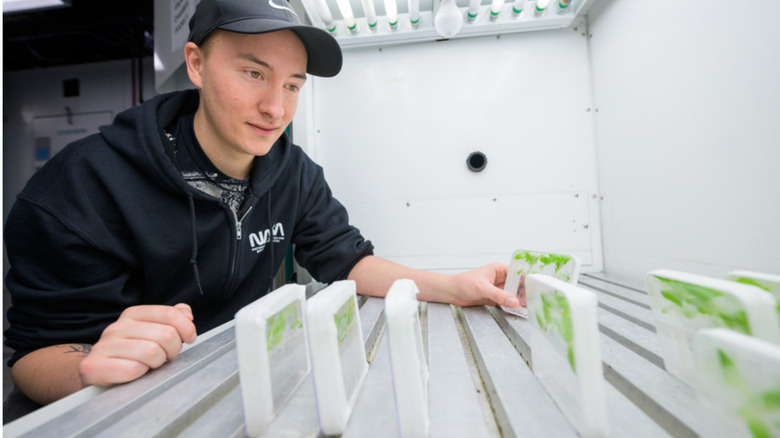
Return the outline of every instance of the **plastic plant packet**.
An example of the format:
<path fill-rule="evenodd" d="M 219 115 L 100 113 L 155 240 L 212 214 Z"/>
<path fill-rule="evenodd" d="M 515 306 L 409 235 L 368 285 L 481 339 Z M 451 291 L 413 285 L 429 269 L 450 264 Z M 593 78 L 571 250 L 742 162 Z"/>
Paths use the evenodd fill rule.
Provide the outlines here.
<path fill-rule="evenodd" d="M 726 329 L 706 329 L 699 331 L 694 340 L 694 359 L 697 379 L 696 385 L 699 408 L 700 437 L 704 438 L 713 437 L 780 437 L 780 345 Z"/>
<path fill-rule="evenodd" d="M 545 274 L 575 284 L 577 283 L 580 267 L 580 260 L 573 255 L 542 252 L 521 249 L 514 252 L 510 261 L 508 274 L 505 284 L 504 290 L 511 293 L 515 294 L 520 302 L 520 306 L 515 308 L 500 306 L 505 312 L 527 318 L 528 314 L 526 300 L 525 278 L 530 274 Z"/>
<path fill-rule="evenodd" d="M 388 292 L 384 302 L 392 373 L 397 415 L 401 437 L 428 437 L 429 427 L 428 402 L 428 369 L 424 352 L 422 334 L 419 315 L 419 303 L 415 297 L 419 291 L 413 280 L 401 279 L 394 282 Z"/>
<path fill-rule="evenodd" d="M 283 286 L 239 310 L 235 317 L 235 325 L 239 371 L 246 434 L 250 437 L 256 437 L 263 433 L 272 418 L 310 371 L 310 363 L 306 339 L 305 320 L 305 286 L 292 284 Z"/>
<path fill-rule="evenodd" d="M 646 282 L 666 370 L 691 386 L 695 386 L 695 376 L 693 360 L 693 341 L 696 331 L 708 328 L 726 328 L 773 342 L 780 342 L 780 330 L 774 297 L 755 287 L 726 280 L 669 270 L 658 270 L 647 273 Z"/>
<path fill-rule="evenodd" d="M 744 284 L 755 286 L 772 294 L 776 301 L 776 307 L 778 315 L 780 315 L 780 275 L 775 275 L 750 271 L 734 271 L 727 274 L 726 278 L 729 280 Z"/>
<path fill-rule="evenodd" d="M 609 430 L 597 319 L 597 297 L 593 292 L 544 274 L 530 274 L 526 280 L 530 319 L 542 335 L 533 337 L 531 348 L 533 361 L 533 372 L 574 427 L 582 437 L 600 437 L 609 435 Z"/>
<path fill-rule="evenodd" d="M 368 369 L 354 281 L 345 280 L 335 282 L 317 293 L 307 301 L 307 322 L 309 347 L 311 356 L 313 377 L 320 427 L 323 435 L 339 435 L 344 432 L 363 381 L 367 373 Z"/>

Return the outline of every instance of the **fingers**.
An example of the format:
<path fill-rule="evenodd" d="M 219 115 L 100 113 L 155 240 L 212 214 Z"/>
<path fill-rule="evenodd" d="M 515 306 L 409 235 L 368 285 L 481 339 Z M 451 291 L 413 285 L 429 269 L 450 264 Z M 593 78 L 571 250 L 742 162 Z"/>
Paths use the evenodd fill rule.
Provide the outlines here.
<path fill-rule="evenodd" d="M 154 323 L 171 326 L 176 330 L 181 341 L 190 344 L 194 342 L 196 338 L 196 330 L 192 321 L 193 319 L 191 308 L 186 304 L 180 303 L 175 306 L 149 305 L 130 307 L 123 312 L 119 320 L 128 319 L 138 322 Z"/>
<path fill-rule="evenodd" d="M 99 385 L 104 386 L 131 381 L 143 375 L 150 369 L 158 367 L 166 361 L 166 355 L 154 342 L 133 340 L 118 340 L 101 348 L 99 343 L 94 346 L 92 353 L 79 364 L 79 371 L 83 385 Z M 116 354 L 117 350 L 122 354 Z"/>
<path fill-rule="evenodd" d="M 188 304 L 184 303 L 179 303 L 173 307 L 177 309 L 184 313 L 187 318 L 191 321 L 193 321 L 194 317 L 191 308 Z"/>
<path fill-rule="evenodd" d="M 514 294 L 504 291 L 503 289 L 508 273 L 508 266 L 500 263 L 493 263 L 480 269 L 486 271 L 485 278 L 491 280 L 486 284 L 482 284 L 480 292 L 485 298 L 489 305 L 499 305 L 511 308 L 519 306 L 519 302 L 517 298 Z"/>
<path fill-rule="evenodd" d="M 104 331 L 99 342 L 93 346 L 93 352 L 108 356 L 119 357 L 135 357 L 151 366 L 156 362 L 156 353 L 162 354 L 163 359 L 172 360 L 181 350 L 183 341 L 175 327 L 165 324 L 120 318 L 117 322 L 107 327 Z M 135 341 L 147 348 L 127 349 L 127 342 Z"/>
<path fill-rule="evenodd" d="M 79 372 L 85 385 L 95 384 L 106 385 L 125 382 L 136 379 L 151 369 L 159 367 L 168 360 L 175 358 L 181 351 L 183 342 L 192 343 L 197 339 L 191 307 L 186 304 L 178 304 L 174 306 L 149 305 L 130 307 L 121 314 L 118 320 L 106 328 L 88 356 L 80 363 Z"/>
<path fill-rule="evenodd" d="M 519 306 L 520 302 L 516 296 L 494 286 L 489 293 L 489 299 L 493 301 L 495 304 L 507 307 L 512 308 Z"/>
<path fill-rule="evenodd" d="M 497 264 L 489 265 L 489 268 L 494 270 L 495 279 L 494 280 L 494 284 L 499 287 L 503 287 L 508 276 L 508 265 L 503 264 L 499 263 L 495 263 Z"/>

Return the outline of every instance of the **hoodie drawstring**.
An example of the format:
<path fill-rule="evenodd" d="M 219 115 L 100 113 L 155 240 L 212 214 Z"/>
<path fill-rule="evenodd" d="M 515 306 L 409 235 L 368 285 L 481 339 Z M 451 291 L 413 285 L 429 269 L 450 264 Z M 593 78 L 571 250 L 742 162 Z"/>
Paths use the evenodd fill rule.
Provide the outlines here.
<path fill-rule="evenodd" d="M 270 255 L 271 255 L 270 262 L 269 285 L 269 292 L 274 289 L 274 272 L 275 260 L 273 236 L 273 224 L 271 216 L 271 192 L 270 187 L 268 191 L 267 211 L 267 215 L 270 233 L 269 237 Z"/>
<path fill-rule="evenodd" d="M 189 262 L 192 266 L 197 287 L 200 295 L 202 296 L 203 294 L 197 263 L 197 254 L 198 246 L 196 230 L 196 216 L 193 196 L 189 193 L 188 197 L 191 216 L 192 240 L 192 254 Z"/>
<path fill-rule="evenodd" d="M 188 198 L 191 216 L 192 242 L 192 254 L 189 262 L 192 266 L 196 284 L 198 289 L 199 295 L 204 295 L 200 279 L 199 271 L 197 263 L 198 244 L 196 230 L 196 213 L 194 203 L 194 199 L 192 195 L 188 193 Z M 267 204 L 267 214 L 269 229 L 269 240 L 268 244 L 270 247 L 270 267 L 268 292 L 274 290 L 274 278 L 275 254 L 273 238 L 273 222 L 271 216 L 271 193 L 269 189 Z"/>

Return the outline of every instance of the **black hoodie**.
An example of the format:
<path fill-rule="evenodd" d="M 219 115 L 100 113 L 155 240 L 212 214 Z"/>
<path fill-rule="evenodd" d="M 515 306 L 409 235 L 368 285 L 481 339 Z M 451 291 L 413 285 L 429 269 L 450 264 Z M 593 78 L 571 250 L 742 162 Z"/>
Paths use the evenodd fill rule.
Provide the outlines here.
<path fill-rule="evenodd" d="M 189 186 L 175 166 L 161 131 L 184 113 L 196 111 L 199 92 L 190 90 L 158 96 L 118 115 L 112 125 L 101 128 L 100 132 L 69 145 L 36 173 L 18 197 L 5 225 L 5 242 L 11 267 L 5 283 L 13 298 L 5 344 L 16 351 L 8 365 L 32 350 L 61 343 L 95 343 L 106 326 L 116 320 L 125 308 L 136 305 L 188 303 L 192 308 L 198 334 L 231 320 L 240 308 L 266 294 L 290 244 L 295 244 L 295 259 L 322 283 L 343 279 L 361 258 L 372 253 L 373 248 L 349 222 L 345 208 L 331 195 L 321 168 L 283 134 L 268 155 L 254 165 L 244 206 L 237 216 L 225 203 Z"/>

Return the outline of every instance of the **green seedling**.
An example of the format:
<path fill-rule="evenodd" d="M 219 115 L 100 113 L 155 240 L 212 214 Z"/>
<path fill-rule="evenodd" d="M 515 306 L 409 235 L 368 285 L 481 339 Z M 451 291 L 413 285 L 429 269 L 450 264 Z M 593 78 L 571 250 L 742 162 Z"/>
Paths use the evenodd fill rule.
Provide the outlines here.
<path fill-rule="evenodd" d="M 738 413 L 745 421 L 752 435 L 757 438 L 769 438 L 777 435 L 780 431 L 780 425 L 767 420 L 768 417 L 776 417 L 780 410 L 780 388 L 754 394 L 745 380 L 736 363 L 724 350 L 718 348 L 717 352 L 721 375 L 726 384 L 740 393 L 745 401 L 743 405 L 739 408 Z"/>
<path fill-rule="evenodd" d="M 733 280 L 739 283 L 748 285 L 755 286 L 765 291 L 772 293 L 772 289 L 770 287 L 751 278 L 740 277 Z M 777 300 L 776 310 L 780 316 L 780 299 Z M 776 292 L 774 295 L 776 298 L 780 298 Z"/>
<path fill-rule="evenodd" d="M 554 270 L 556 274 L 559 273 L 560 269 L 567 263 L 572 259 L 567 256 L 563 255 L 551 254 L 547 254 L 539 258 L 542 263 L 542 268 L 552 264 L 556 265 Z"/>
<path fill-rule="evenodd" d="M 299 313 L 297 308 L 296 303 L 291 303 L 283 309 L 267 319 L 267 329 L 266 338 L 268 351 L 278 344 L 283 340 L 289 322 L 289 331 L 302 328 L 303 325 L 299 317 Z"/>
<path fill-rule="evenodd" d="M 717 290 L 693 284 L 656 276 L 666 287 L 660 293 L 668 302 L 674 304 L 674 307 L 664 308 L 664 314 L 673 308 L 680 312 L 686 319 L 692 319 L 700 315 L 707 317 L 719 326 L 726 327 L 745 334 L 751 335 L 746 312 L 737 299 Z"/>
<path fill-rule="evenodd" d="M 533 267 L 539 260 L 540 256 L 531 252 L 519 252 L 514 258 L 518 260 L 523 260 L 527 263 L 529 268 Z"/>
<path fill-rule="evenodd" d="M 527 273 L 541 273 L 549 266 L 554 265 L 554 269 L 555 277 L 561 279 L 570 280 L 570 276 L 565 272 L 561 272 L 561 269 L 573 259 L 570 256 L 547 253 L 535 253 L 528 251 L 520 252 L 515 255 L 515 259 L 524 261 L 527 263 L 528 267 L 517 272 L 520 276 L 524 271 Z M 538 262 L 540 265 L 536 266 Z"/>
<path fill-rule="evenodd" d="M 334 320 L 337 328 L 337 334 L 339 345 L 343 342 L 349 332 L 354 318 L 354 304 L 352 298 L 346 302 L 334 316 Z"/>
<path fill-rule="evenodd" d="M 771 292 L 771 289 L 767 286 L 760 283 L 753 279 L 744 277 L 741 277 L 734 280 L 739 283 L 758 287 L 768 292 Z"/>
<path fill-rule="evenodd" d="M 535 312 L 537 323 L 542 331 L 552 334 L 557 334 L 567 343 L 567 356 L 571 369 L 576 375 L 576 366 L 574 354 L 574 333 L 569 304 L 564 294 L 557 291 L 552 291 L 554 292 L 541 294 L 541 312 Z"/>

